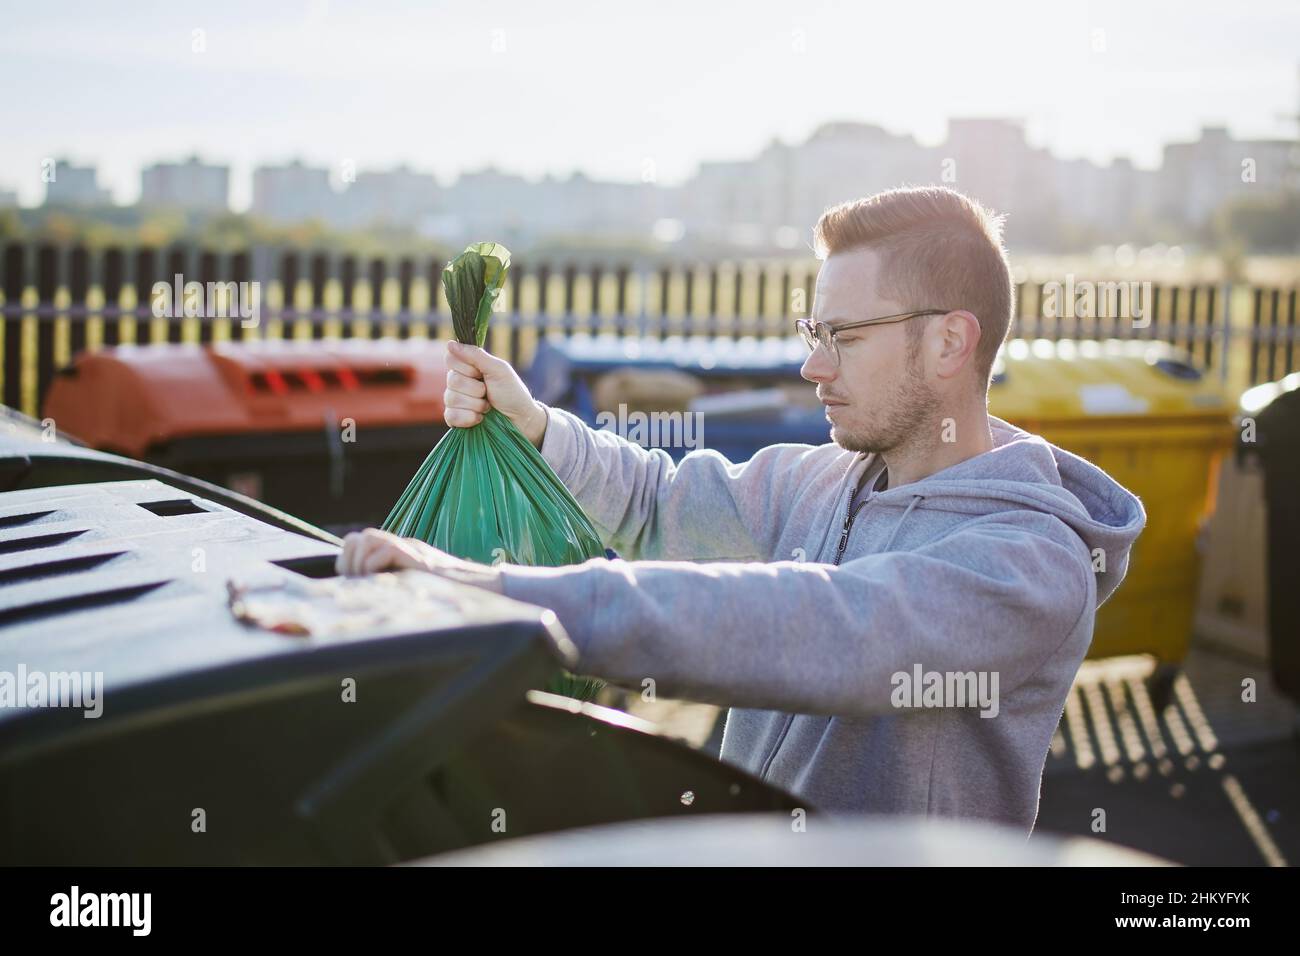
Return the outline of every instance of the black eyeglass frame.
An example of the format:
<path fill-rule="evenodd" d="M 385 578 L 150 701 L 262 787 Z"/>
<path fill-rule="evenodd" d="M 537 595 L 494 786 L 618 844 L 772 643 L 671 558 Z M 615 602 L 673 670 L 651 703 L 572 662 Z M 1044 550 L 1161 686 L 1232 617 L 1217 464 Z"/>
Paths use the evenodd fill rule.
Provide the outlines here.
<path fill-rule="evenodd" d="M 814 322 L 803 318 L 795 320 L 796 331 L 808 346 L 811 353 L 815 351 L 818 344 L 823 344 L 821 329 L 827 329 L 827 349 L 838 367 L 840 360 L 839 348 L 834 338 L 838 332 L 874 325 L 896 323 L 920 316 L 948 314 L 952 309 L 925 309 L 911 312 L 879 317 L 832 326 L 825 322 Z"/>

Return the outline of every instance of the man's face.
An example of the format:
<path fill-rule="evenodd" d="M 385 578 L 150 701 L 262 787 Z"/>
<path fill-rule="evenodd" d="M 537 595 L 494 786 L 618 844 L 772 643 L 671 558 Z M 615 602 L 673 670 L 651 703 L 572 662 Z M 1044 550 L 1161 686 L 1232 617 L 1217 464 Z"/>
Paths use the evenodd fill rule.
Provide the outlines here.
<path fill-rule="evenodd" d="M 836 335 L 841 363 L 819 346 L 808 358 L 801 369 L 802 377 L 817 384 L 817 392 L 832 426 L 830 439 L 849 451 L 885 453 L 916 436 L 934 417 L 941 401 L 927 374 L 924 350 L 909 351 L 907 324 L 927 322 L 926 316 L 907 320 L 855 329 Z M 818 274 L 811 318 L 835 327 L 846 323 L 907 312 L 926 307 L 929 303 L 898 303 L 879 293 L 880 254 L 862 248 L 829 255 Z"/>

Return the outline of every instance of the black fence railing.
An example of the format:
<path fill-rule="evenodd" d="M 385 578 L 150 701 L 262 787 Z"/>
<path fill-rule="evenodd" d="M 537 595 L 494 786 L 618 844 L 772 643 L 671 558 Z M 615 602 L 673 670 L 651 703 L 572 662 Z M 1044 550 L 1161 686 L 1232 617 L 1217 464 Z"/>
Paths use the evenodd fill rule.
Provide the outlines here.
<path fill-rule="evenodd" d="M 56 370 L 82 350 L 120 345 L 276 338 L 451 337 L 451 321 L 438 280 L 444 263 L 434 258 L 369 258 L 307 250 L 257 248 L 228 253 L 190 247 L 89 250 L 83 246 L 29 245 L 13 242 L 0 255 L 3 329 L 0 389 L 5 404 L 34 415 Z M 527 365 L 539 336 L 605 333 L 623 336 L 788 336 L 792 319 L 809 313 L 817 262 L 631 263 L 612 267 L 516 261 L 510 270 L 504 312 L 494 321 L 489 348 L 518 365 Z M 1167 284 L 1103 283 L 1090 309 L 1077 310 L 1064 302 L 1059 282 L 1019 282 L 1011 338 L 1161 340 L 1186 350 L 1197 362 L 1226 378 L 1230 363 L 1239 369 L 1233 378 L 1249 385 L 1282 377 L 1298 369 L 1296 287 L 1233 287 L 1218 283 Z M 1116 286 L 1140 286 L 1142 317 L 1115 305 Z M 256 323 L 243 314 L 256 311 Z"/>

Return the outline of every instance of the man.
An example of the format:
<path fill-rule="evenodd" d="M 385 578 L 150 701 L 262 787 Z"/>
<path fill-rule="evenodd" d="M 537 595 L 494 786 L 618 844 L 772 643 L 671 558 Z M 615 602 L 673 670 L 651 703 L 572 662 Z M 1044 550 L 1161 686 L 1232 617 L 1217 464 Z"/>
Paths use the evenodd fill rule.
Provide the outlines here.
<path fill-rule="evenodd" d="M 1090 463 L 987 414 L 987 393 L 994 358 L 1011 319 L 1013 286 L 1001 237 L 1001 220 L 954 190 L 899 189 L 831 208 L 816 225 L 819 273 L 810 324 L 800 326 L 812 349 L 801 374 L 816 385 L 833 430 L 827 445 L 773 445 L 734 465 L 712 450 L 695 450 L 676 465 L 661 449 L 647 450 L 533 400 L 509 364 L 473 347 L 449 346 L 446 423 L 470 428 L 492 404 L 518 424 L 581 503 L 606 544 L 633 561 L 597 559 L 566 568 L 484 567 L 375 530 L 348 537 L 338 565 L 343 574 L 416 566 L 553 609 L 580 650 L 579 671 L 638 687 L 651 678 L 659 694 L 729 706 L 720 758 L 787 789 L 827 812 L 876 812 L 981 818 L 1033 830 L 1045 758 L 1074 676 L 1090 644 L 1096 608 L 1119 585 L 1146 515 L 1139 500 Z"/>

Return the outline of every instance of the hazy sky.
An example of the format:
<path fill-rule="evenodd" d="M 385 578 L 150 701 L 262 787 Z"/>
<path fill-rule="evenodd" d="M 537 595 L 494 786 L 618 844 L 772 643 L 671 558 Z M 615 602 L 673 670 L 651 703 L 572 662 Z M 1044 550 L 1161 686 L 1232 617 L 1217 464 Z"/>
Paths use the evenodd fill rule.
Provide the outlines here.
<path fill-rule="evenodd" d="M 405 162 L 449 182 L 461 171 L 488 165 L 533 176 L 582 170 L 597 178 L 638 180 L 649 159 L 660 182 L 681 182 L 702 159 L 746 159 L 774 137 L 797 142 L 828 120 L 862 120 L 936 144 L 949 116 L 1014 116 L 1025 120 L 1031 143 L 1104 162 L 1119 154 L 1154 167 L 1164 141 L 1194 138 L 1201 124 L 1222 124 L 1241 137 L 1295 135 L 1296 125 L 1278 117 L 1300 109 L 1300 1 L 1256 0 L 970 2 L 709 0 L 431 2 L 228 0 L 115 3 L 0 0 L 0 188 L 17 189 L 24 205 L 41 200 L 40 160 L 56 155 L 99 164 L 101 182 L 123 203 L 137 198 L 142 164 L 193 154 L 232 164 L 233 203 L 247 206 L 254 164 L 297 157 L 337 169 L 347 159 L 361 169 Z"/>

